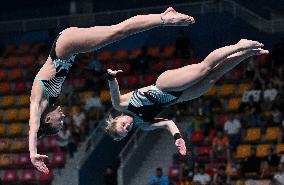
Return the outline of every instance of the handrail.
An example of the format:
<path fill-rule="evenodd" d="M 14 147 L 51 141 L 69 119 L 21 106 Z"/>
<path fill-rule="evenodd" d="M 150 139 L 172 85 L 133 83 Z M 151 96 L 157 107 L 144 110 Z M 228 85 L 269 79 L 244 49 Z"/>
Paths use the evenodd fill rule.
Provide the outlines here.
<path fill-rule="evenodd" d="M 125 146 L 124 146 L 122 150 L 119 154 L 120 162 L 123 167 L 124 163 L 128 160 L 127 159 L 131 153 L 127 152 L 133 149 L 137 148 L 138 144 L 138 143 L 145 135 L 143 131 L 140 130 L 142 129 L 137 129 Z"/>
<path fill-rule="evenodd" d="M 84 152 L 84 155 L 81 155 L 82 157 L 79 162 L 79 167 L 81 167 L 89 157 L 94 149 L 95 149 L 96 145 L 100 142 L 104 135 L 104 130 L 103 132 L 101 126 L 103 123 L 103 121 L 100 121 L 98 126 L 92 132 L 87 138 L 85 144 L 82 148 L 82 152 Z"/>

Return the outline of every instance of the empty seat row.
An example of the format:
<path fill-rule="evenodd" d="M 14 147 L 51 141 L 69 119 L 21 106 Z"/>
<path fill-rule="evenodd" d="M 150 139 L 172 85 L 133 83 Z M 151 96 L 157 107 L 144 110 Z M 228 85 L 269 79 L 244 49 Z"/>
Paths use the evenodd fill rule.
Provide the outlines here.
<path fill-rule="evenodd" d="M 258 142 L 262 139 L 265 141 L 274 141 L 278 139 L 280 132 L 280 128 L 278 127 L 269 127 L 266 129 L 266 133 L 261 139 L 261 129 L 259 128 L 248 128 L 246 131 L 245 141 L 250 142 Z"/>
<path fill-rule="evenodd" d="M 11 108 L 4 110 L 0 110 L 0 122 L 1 120 L 4 121 L 27 121 L 29 118 L 29 108 L 23 108 L 19 109 L 15 108 Z"/>
<path fill-rule="evenodd" d="M 266 142 L 276 141 L 278 139 L 280 132 L 280 128 L 278 127 L 268 127 L 266 130 L 265 134 L 263 136 L 263 141 Z M 261 133 L 260 128 L 248 128 L 245 136 L 244 141 L 260 141 L 261 137 Z M 201 131 L 193 131 L 189 139 L 192 143 L 199 143 L 204 141 L 205 137 L 203 132 Z M 216 133 L 213 129 L 209 134 L 209 141 L 213 142 L 212 141 L 212 140 Z"/>
<path fill-rule="evenodd" d="M 1 152 L 16 151 L 26 151 L 28 146 L 28 139 L 27 137 L 7 138 L 7 136 L 4 137 L 6 138 L 0 138 L 0 150 Z M 51 136 L 53 137 L 48 137 L 39 139 L 37 143 L 38 149 L 40 151 L 44 151 L 48 149 L 48 150 L 53 151 L 57 151 L 59 150 L 58 145 L 58 137 L 56 136 Z"/>
<path fill-rule="evenodd" d="M 142 54 L 146 54 L 153 57 L 161 57 L 170 58 L 174 56 L 175 50 L 175 46 L 168 46 L 163 49 L 163 51 L 158 47 L 150 47 L 145 51 L 144 52 L 142 48 L 136 48 L 130 51 L 123 49 L 118 50 L 115 52 L 105 50 L 101 52 L 100 53 L 98 57 L 99 60 L 102 61 L 107 61 L 113 59 L 120 60 L 124 60 L 128 58 L 136 58 Z"/>
<path fill-rule="evenodd" d="M 29 106 L 30 100 L 30 95 L 25 95 L 15 96 L 9 95 L 7 96 L 1 96 L 0 99 L 0 106 L 1 108 L 15 106 Z"/>
<path fill-rule="evenodd" d="M 242 144 L 237 147 L 236 156 L 237 159 L 242 159 L 251 156 L 251 153 L 252 145 L 248 144 Z M 269 144 L 258 144 L 256 148 L 256 156 L 260 157 L 264 157 L 268 156 L 269 152 L 269 150 L 271 147 L 271 145 Z M 284 152 L 284 145 L 283 143 L 281 144 L 277 144 L 276 147 L 276 154 L 280 154 Z"/>
<path fill-rule="evenodd" d="M 14 123 L 8 124 L 0 123 L 0 135 L 1 137 L 6 136 L 16 136 L 27 135 L 29 127 L 28 128 L 28 124 Z"/>
<path fill-rule="evenodd" d="M 33 183 L 42 184 L 49 184 L 52 182 L 53 178 L 53 172 L 51 168 L 49 174 L 40 173 L 33 168 L 33 169 L 14 170 L 4 170 L 1 172 L 2 176 L 2 180 L 3 184 L 35 184 Z"/>
<path fill-rule="evenodd" d="M 251 88 L 251 85 L 246 83 L 243 83 L 238 85 L 232 84 L 224 84 L 220 86 L 215 86 L 217 85 L 212 86 L 212 87 L 206 94 L 205 92 L 205 96 L 212 96 L 216 95 L 221 96 L 230 96 L 234 94 L 236 95 L 240 95 Z"/>
<path fill-rule="evenodd" d="M 31 164 L 30 160 L 29 153 L 21 153 L 19 154 L 0 154 L 0 167 L 10 168 L 17 167 L 29 167 Z M 58 152 L 60 151 L 49 154 L 49 158 L 48 158 L 44 161 L 47 165 L 56 166 L 64 165 L 66 159 L 66 155 L 64 152 Z M 45 152 L 44 154 L 46 154 Z"/>

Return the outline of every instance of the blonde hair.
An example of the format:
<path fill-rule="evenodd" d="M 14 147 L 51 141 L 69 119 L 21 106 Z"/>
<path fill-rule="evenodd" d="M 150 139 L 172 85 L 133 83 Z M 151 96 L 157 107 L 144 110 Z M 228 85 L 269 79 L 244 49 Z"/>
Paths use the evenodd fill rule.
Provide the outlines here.
<path fill-rule="evenodd" d="M 115 141 L 120 141 L 123 137 L 118 134 L 116 130 L 116 124 L 117 122 L 115 120 L 111 115 L 110 113 L 106 119 L 106 123 L 105 132 L 111 136 Z"/>

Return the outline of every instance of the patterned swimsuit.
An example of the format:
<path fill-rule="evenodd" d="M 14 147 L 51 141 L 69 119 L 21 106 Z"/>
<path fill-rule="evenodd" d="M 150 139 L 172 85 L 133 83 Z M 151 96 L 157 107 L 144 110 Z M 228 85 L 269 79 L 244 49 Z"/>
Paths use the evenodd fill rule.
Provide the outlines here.
<path fill-rule="evenodd" d="M 137 90 L 133 92 L 133 94 L 129 101 L 128 107 L 125 110 L 125 112 L 133 116 L 134 116 L 135 124 L 137 125 L 143 124 L 146 122 L 152 122 L 161 111 L 166 107 L 174 103 L 178 100 L 182 93 L 182 91 L 176 92 L 166 92 L 159 89 L 154 85 L 153 84 L 147 92 L 141 92 Z"/>
<path fill-rule="evenodd" d="M 50 106 L 54 104 L 59 96 L 61 92 L 62 86 L 67 76 L 69 71 L 73 64 L 76 55 L 71 56 L 70 58 L 65 60 L 59 59 L 56 55 L 55 49 L 56 43 L 57 40 L 60 35 L 58 35 L 53 44 L 50 54 L 52 61 L 52 62 L 56 68 L 56 72 L 55 76 L 51 79 L 47 80 L 42 80 L 40 77 L 36 76 L 35 79 L 39 81 L 41 84 L 44 90 L 44 92 L 48 101 L 49 105 Z"/>

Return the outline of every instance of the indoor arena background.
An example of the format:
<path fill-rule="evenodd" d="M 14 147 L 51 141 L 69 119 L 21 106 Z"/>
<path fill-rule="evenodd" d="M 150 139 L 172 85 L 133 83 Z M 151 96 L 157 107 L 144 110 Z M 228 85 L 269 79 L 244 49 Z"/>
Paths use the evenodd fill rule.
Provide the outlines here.
<path fill-rule="evenodd" d="M 0 11 L 0 177 L 2 184 L 99 185 L 197 185 L 209 175 L 211 179 L 208 184 L 240 184 L 262 185 L 275 184 L 275 179 L 284 179 L 284 162 L 283 81 L 284 43 L 284 0 L 216 0 L 212 1 L 196 0 L 187 1 L 183 0 L 172 1 L 160 0 L 130 0 L 126 1 L 104 0 L 63 0 L 32 0 L 24 1 L 10 0 L 1 2 Z M 136 129 L 126 138 L 119 142 L 114 141 L 104 133 L 104 119 L 111 110 L 110 96 L 104 75 L 107 68 L 124 70 L 118 78 L 119 84 L 124 94 L 138 87 L 153 84 L 157 76 L 164 71 L 199 62 L 212 50 L 238 41 L 242 38 L 257 40 L 265 44 L 265 48 L 270 50 L 270 54 L 251 58 L 243 62 L 217 82 L 215 86 L 203 96 L 195 100 L 175 106 L 166 111 L 167 117 L 176 120 L 192 156 L 183 157 L 179 155 L 174 145 L 174 140 L 167 131 L 144 132 Z M 66 115 L 64 131 L 57 136 L 43 138 L 38 141 L 39 154 L 46 154 L 50 157 L 46 162 L 51 170 L 48 175 L 41 174 L 31 165 L 27 146 L 29 111 L 29 100 L 32 82 L 36 74 L 48 56 L 53 41 L 59 32 L 70 26 L 86 27 L 100 25 L 112 25 L 137 14 L 160 13 L 170 6 L 181 12 L 194 16 L 196 23 L 187 27 L 161 27 L 135 35 L 94 52 L 79 55 L 64 86 L 60 99 Z M 152 181 L 154 176 L 162 174 L 162 181 L 157 183 Z M 64 132 L 71 132 L 70 136 L 66 138 Z"/>

